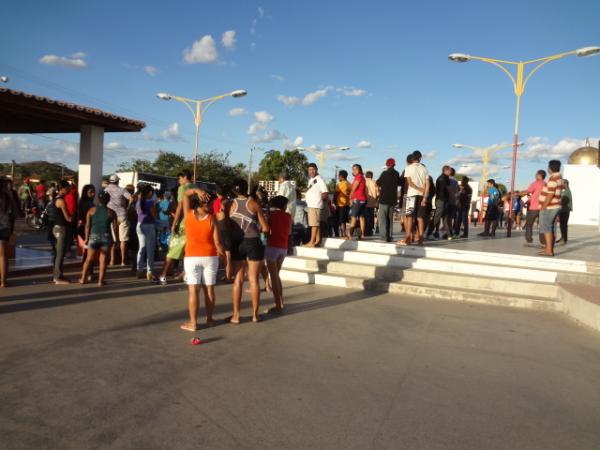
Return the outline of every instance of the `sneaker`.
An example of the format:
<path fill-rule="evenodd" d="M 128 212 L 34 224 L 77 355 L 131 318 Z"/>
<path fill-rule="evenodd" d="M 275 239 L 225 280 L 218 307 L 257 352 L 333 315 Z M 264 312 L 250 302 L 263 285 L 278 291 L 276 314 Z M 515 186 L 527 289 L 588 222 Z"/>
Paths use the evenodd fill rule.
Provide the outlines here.
<path fill-rule="evenodd" d="M 168 285 L 168 282 L 166 277 L 162 276 L 161 277 L 160 275 L 159 280 L 160 285 L 164 286 Z"/>
<path fill-rule="evenodd" d="M 66 279 L 63 278 L 53 279 L 53 283 L 57 285 L 65 285 L 70 284 L 70 281 Z"/>
<path fill-rule="evenodd" d="M 447 238 L 448 241 L 452 241 L 452 240 L 456 239 L 456 237 L 452 235 L 449 235 Z"/>
<path fill-rule="evenodd" d="M 536 247 L 534 246 L 536 245 L 531 242 L 527 242 L 523 244 L 525 248 L 526 247 Z"/>

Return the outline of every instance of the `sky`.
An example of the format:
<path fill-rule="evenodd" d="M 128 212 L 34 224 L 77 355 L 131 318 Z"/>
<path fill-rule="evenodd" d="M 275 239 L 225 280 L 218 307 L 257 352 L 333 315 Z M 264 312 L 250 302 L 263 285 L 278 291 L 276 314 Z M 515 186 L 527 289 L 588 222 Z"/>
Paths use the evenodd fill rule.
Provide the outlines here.
<path fill-rule="evenodd" d="M 337 146 L 351 146 L 348 152 L 329 152 L 323 174 L 331 178 L 336 166 L 348 169 L 355 161 L 378 174 L 388 157 L 395 157 L 400 167 L 407 154 L 418 148 L 425 156 L 423 161 L 436 176 L 445 162 L 478 180 L 481 153 L 453 148 L 453 143 L 484 147 L 512 142 L 516 101 L 509 78 L 493 65 L 475 61 L 462 64 L 450 62 L 447 57 L 452 51 L 513 61 L 533 59 L 600 43 L 600 2 L 594 0 L 550 1 L 437 1 L 418 2 L 334 0 L 272 1 L 74 1 L 48 2 L 23 0 L 4 3 L 0 20 L 0 75 L 10 77 L 6 87 L 87 105 L 147 122 L 142 133 L 106 133 L 104 173 L 112 172 L 119 162 L 139 157 L 152 159 L 161 150 L 193 156 L 194 125 L 192 114 L 181 103 L 157 99 L 158 92 L 200 99 L 240 89 L 248 90 L 247 97 L 221 99 L 206 112 L 200 131 L 200 151 L 231 152 L 231 161 L 247 163 L 251 146 L 263 150 L 301 147 L 322 150 Z M 566 162 L 569 154 L 590 139 L 596 146 L 600 135 L 600 55 L 587 58 L 571 56 L 545 65 L 531 79 L 522 98 L 517 186 L 523 186 L 553 157 Z M 78 134 L 46 135 L 0 135 L 0 162 L 44 159 L 78 166 Z M 506 184 L 510 178 L 510 149 L 497 152 L 490 167 L 493 176 Z"/>

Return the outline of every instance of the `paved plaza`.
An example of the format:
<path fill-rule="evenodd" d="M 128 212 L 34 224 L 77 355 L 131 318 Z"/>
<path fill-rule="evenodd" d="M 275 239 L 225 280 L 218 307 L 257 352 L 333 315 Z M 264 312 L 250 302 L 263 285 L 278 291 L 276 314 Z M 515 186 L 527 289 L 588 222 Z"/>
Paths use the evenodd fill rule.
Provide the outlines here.
<path fill-rule="evenodd" d="M 0 440 L 3 449 L 40 448 L 86 449 L 93 448 L 137 449 L 168 448 L 353 448 L 459 448 L 596 449 L 600 447 L 600 335 L 556 314 L 429 300 L 319 286 L 287 285 L 287 314 L 255 324 L 246 321 L 238 326 L 222 324 L 196 333 L 205 342 L 198 347 L 188 344 L 192 335 L 178 329 L 185 316 L 186 289 L 182 284 L 161 287 L 132 279 L 127 272 L 111 271 L 106 288 L 48 285 L 46 276 L 32 275 L 16 279 L 0 302 Z M 218 286 L 217 318 L 225 318 L 230 311 L 229 286 Z"/>

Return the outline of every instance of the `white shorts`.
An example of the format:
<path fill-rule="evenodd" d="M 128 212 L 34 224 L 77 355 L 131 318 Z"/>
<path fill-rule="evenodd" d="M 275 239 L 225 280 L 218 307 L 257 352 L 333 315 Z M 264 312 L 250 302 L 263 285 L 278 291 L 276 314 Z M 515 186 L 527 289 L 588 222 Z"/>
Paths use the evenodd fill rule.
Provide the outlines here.
<path fill-rule="evenodd" d="M 202 285 L 211 286 L 216 284 L 217 273 L 219 266 L 219 260 L 218 256 L 198 257 L 190 257 L 186 256 L 184 259 L 184 267 L 186 278 L 186 283 L 189 285 Z"/>

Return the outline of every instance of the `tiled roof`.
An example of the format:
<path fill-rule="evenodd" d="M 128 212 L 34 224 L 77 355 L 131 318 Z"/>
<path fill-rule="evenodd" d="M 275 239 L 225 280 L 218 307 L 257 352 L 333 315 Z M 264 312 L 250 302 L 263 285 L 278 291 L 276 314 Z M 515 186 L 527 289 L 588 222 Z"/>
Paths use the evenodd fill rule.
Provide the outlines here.
<path fill-rule="evenodd" d="M 36 106 L 47 107 L 51 109 L 48 113 L 57 112 L 81 113 L 78 118 L 81 122 L 87 120 L 92 124 L 98 122 L 99 125 L 104 125 L 107 131 L 138 131 L 146 126 L 145 122 L 118 115 L 95 108 L 77 104 L 66 101 L 53 99 L 20 91 L 9 89 L 5 87 L 0 87 L 0 102 L 5 101 L 12 103 L 19 104 L 26 103 L 30 106 Z M 139 130 L 131 130 L 136 127 Z"/>

